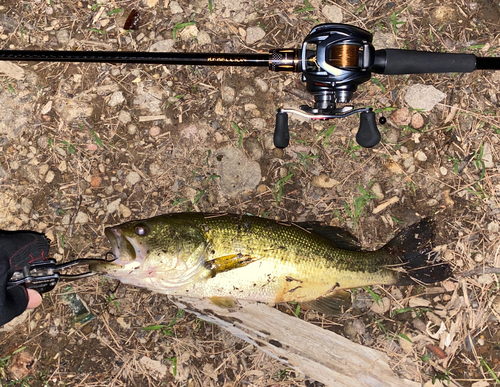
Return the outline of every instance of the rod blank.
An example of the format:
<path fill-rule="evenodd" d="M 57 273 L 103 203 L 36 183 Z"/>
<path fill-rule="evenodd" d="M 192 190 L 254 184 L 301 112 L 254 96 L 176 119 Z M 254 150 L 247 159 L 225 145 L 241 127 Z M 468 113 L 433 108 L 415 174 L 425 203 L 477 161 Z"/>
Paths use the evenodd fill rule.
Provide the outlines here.
<path fill-rule="evenodd" d="M 53 51 L 31 50 L 0 50 L 0 60 L 9 61 L 63 62 L 91 62 L 114 63 L 132 63 L 178 65 L 214 65 L 237 66 L 257 66 L 268 67 L 270 62 L 269 54 L 240 54 L 218 53 L 191 53 L 139 52 L 119 51 L 115 52 L 101 51 Z"/>

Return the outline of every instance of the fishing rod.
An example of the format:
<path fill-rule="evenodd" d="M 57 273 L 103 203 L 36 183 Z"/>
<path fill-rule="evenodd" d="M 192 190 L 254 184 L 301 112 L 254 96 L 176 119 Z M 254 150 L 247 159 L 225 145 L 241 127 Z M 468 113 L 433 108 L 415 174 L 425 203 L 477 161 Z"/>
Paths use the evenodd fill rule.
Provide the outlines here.
<path fill-rule="evenodd" d="M 500 70 L 500 58 L 490 57 L 477 57 L 473 54 L 455 53 L 442 53 L 410 50 L 392 49 L 375 50 L 372 44 L 373 36 L 370 32 L 354 26 L 343 24 L 324 24 L 314 27 L 304 40 L 300 49 L 273 49 L 263 54 L 138 52 L 10 50 L 0 50 L 0 61 L 21 61 L 135 63 L 173 65 L 248 66 L 265 67 L 274 72 L 294 72 L 302 74 L 302 81 L 306 83 L 306 90 L 312 94 L 314 99 L 314 106 L 301 105 L 300 109 L 288 108 L 279 108 L 276 117 L 276 124 L 274 132 L 274 145 L 279 148 L 286 148 L 289 143 L 288 113 L 297 114 L 306 118 L 324 120 L 346 117 L 359 112 L 360 124 L 356 137 L 357 144 L 369 148 L 379 143 L 381 137 L 378 129 L 374 112 L 370 107 L 356 108 L 349 104 L 358 85 L 370 80 L 372 72 L 387 75 L 435 73 L 446 73 L 450 72 L 463 73 L 478 70 Z"/>

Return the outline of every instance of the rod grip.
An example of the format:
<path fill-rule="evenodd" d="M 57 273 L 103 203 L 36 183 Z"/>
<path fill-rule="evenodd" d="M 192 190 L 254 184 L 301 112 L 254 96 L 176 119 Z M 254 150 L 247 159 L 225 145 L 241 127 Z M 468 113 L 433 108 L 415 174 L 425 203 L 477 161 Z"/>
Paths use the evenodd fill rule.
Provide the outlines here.
<path fill-rule="evenodd" d="M 371 69 L 372 72 L 388 75 L 412 74 L 462 72 L 473 72 L 476 68 L 476 56 L 473 54 L 447 53 L 430 52 L 409 50 L 392 49 L 376 50 L 374 64 Z"/>
<path fill-rule="evenodd" d="M 276 122 L 274 134 L 273 139 L 275 147 L 280 148 L 286 148 L 289 144 L 290 134 L 289 136 L 288 118 L 288 114 L 284 112 L 278 112 L 276 115 Z"/>

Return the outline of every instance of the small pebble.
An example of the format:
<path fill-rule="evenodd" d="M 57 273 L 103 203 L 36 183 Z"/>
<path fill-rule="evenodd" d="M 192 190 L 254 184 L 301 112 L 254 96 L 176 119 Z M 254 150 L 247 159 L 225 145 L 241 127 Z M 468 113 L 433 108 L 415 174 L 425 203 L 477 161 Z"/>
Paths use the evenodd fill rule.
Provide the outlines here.
<path fill-rule="evenodd" d="M 123 103 L 125 100 L 124 95 L 123 97 L 123 92 L 119 91 L 117 91 L 112 94 L 108 104 L 110 107 L 114 107 L 119 105 Z"/>
<path fill-rule="evenodd" d="M 122 204 L 119 205 L 119 210 L 121 214 L 124 218 L 127 218 L 131 216 L 132 212 L 128 207 Z"/>
<path fill-rule="evenodd" d="M 325 174 L 323 173 L 322 173 L 318 175 L 313 177 L 312 181 L 312 185 L 316 187 L 323 188 L 331 188 L 340 183 L 336 180 L 331 178 Z"/>
<path fill-rule="evenodd" d="M 194 38 L 196 38 L 199 32 L 199 31 L 196 25 L 189 25 L 191 26 L 186 26 L 186 27 L 182 29 L 179 35 L 181 39 L 185 41 L 187 40 L 191 40 Z"/>
<path fill-rule="evenodd" d="M 432 198 L 427 201 L 427 205 L 430 207 L 433 207 L 438 205 L 438 200 L 437 200 L 433 198 Z"/>
<path fill-rule="evenodd" d="M 47 164 L 44 164 L 40 165 L 40 166 L 38 170 L 40 176 L 44 176 L 48 171 L 49 169 L 49 165 Z"/>
<path fill-rule="evenodd" d="M 491 274 L 482 274 L 477 277 L 477 280 L 479 284 L 488 285 L 494 282 L 495 280 Z"/>
<path fill-rule="evenodd" d="M 411 118 L 410 113 L 408 107 L 403 107 L 401 108 L 396 110 L 391 114 L 391 118 L 395 124 L 400 126 L 409 125 L 411 121 Z"/>
<path fill-rule="evenodd" d="M 323 6 L 322 12 L 328 21 L 332 23 L 341 23 L 343 20 L 343 12 L 341 8 L 336 5 L 330 4 L 328 4 Z"/>
<path fill-rule="evenodd" d="M 263 194 L 268 191 L 268 187 L 266 185 L 263 184 L 259 185 L 256 189 L 256 193 L 259 194 Z"/>
<path fill-rule="evenodd" d="M 419 113 L 418 112 L 414 114 L 413 115 L 411 118 L 411 126 L 415 129 L 419 129 L 423 127 L 424 125 L 424 120 L 423 116 Z"/>
<path fill-rule="evenodd" d="M 85 213 L 81 211 L 79 211 L 76 216 L 75 219 L 75 223 L 78 224 L 84 224 L 88 223 L 89 219 L 88 215 Z"/>
<path fill-rule="evenodd" d="M 221 93 L 223 102 L 227 104 L 233 104 L 235 101 L 235 89 L 231 87 L 227 86 L 223 86 L 221 89 Z"/>
<path fill-rule="evenodd" d="M 65 160 L 64 160 L 58 165 L 58 169 L 62 172 L 66 172 L 67 170 L 67 164 Z"/>
<path fill-rule="evenodd" d="M 21 200 L 21 210 L 27 214 L 29 214 L 33 207 L 33 203 L 31 199 L 23 197 Z"/>
<path fill-rule="evenodd" d="M 442 282 L 443 287 L 444 287 L 447 292 L 451 292 L 455 291 L 456 287 L 456 283 L 450 280 L 446 280 Z"/>
<path fill-rule="evenodd" d="M 166 4 L 169 4 L 171 13 L 174 14 L 179 14 L 184 13 L 184 11 L 177 1 L 170 1 L 172 2 Z"/>
<path fill-rule="evenodd" d="M 47 173 L 46 177 L 45 178 L 45 182 L 48 184 L 52 182 L 53 181 L 55 177 L 55 173 L 51 170 L 50 169 Z"/>
<path fill-rule="evenodd" d="M 132 118 L 130 112 L 123 110 L 121 110 L 118 115 L 118 120 L 124 124 L 131 122 Z"/>
<path fill-rule="evenodd" d="M 443 193 L 443 200 L 445 205 L 450 207 L 454 205 L 454 201 L 451 197 L 450 194 L 450 190 L 444 190 Z"/>
<path fill-rule="evenodd" d="M 391 294 L 396 300 L 400 300 L 403 299 L 403 295 L 402 291 L 398 288 L 394 288 L 391 290 Z"/>
<path fill-rule="evenodd" d="M 137 126 L 133 124 L 130 124 L 127 128 L 127 130 L 128 134 L 133 135 L 135 135 L 137 131 Z"/>
<path fill-rule="evenodd" d="M 116 212 L 119 208 L 119 207 L 121 200 L 122 199 L 118 198 L 107 205 L 107 209 L 106 207 L 108 213 L 112 213 Z"/>
<path fill-rule="evenodd" d="M 403 162 L 403 166 L 407 169 L 414 165 L 414 159 L 411 155 L 410 157 L 407 157 Z"/>
<path fill-rule="evenodd" d="M 40 111 L 41 114 L 45 115 L 49 113 L 51 111 L 53 102 L 52 101 L 48 101 L 45 105 L 43 105 Z"/>
<path fill-rule="evenodd" d="M 279 148 L 275 148 L 274 147 L 273 152 L 274 157 L 278 158 L 282 158 L 284 156 L 284 152 L 283 149 Z"/>
<path fill-rule="evenodd" d="M 493 232 L 498 232 L 500 228 L 499 225 L 499 223 L 495 221 L 491 221 L 487 226 L 488 231 Z"/>
<path fill-rule="evenodd" d="M 202 46 L 212 43 L 210 35 L 205 31 L 201 31 L 198 33 L 197 40 L 199 45 Z"/>
<path fill-rule="evenodd" d="M 390 299 L 386 297 L 384 297 L 380 299 L 379 298 L 378 303 L 376 301 L 372 304 L 371 309 L 374 313 L 383 314 L 390 310 L 391 303 Z"/>
<path fill-rule="evenodd" d="M 383 200 L 384 198 L 384 194 L 379 183 L 377 182 L 372 185 L 371 190 L 378 200 Z"/>
<path fill-rule="evenodd" d="M 91 187 L 96 188 L 100 186 L 102 182 L 102 178 L 100 176 L 94 175 L 96 176 L 92 176 L 91 181 L 90 183 Z"/>
<path fill-rule="evenodd" d="M 255 88 L 249 85 L 247 85 L 241 90 L 240 94 L 243 96 L 255 96 L 256 90 L 255 92 Z"/>
<path fill-rule="evenodd" d="M 152 176 L 154 176 L 158 175 L 161 171 L 161 167 L 160 165 L 156 163 L 151 163 L 149 167 L 149 171 Z"/>
<path fill-rule="evenodd" d="M 141 179 L 140 175 L 136 172 L 134 171 L 130 171 L 126 178 L 126 180 L 132 185 L 134 185 L 140 181 Z"/>
<path fill-rule="evenodd" d="M 149 131 L 149 134 L 153 137 L 155 137 L 159 135 L 161 131 L 161 128 L 158 126 L 152 126 Z"/>
<path fill-rule="evenodd" d="M 38 147 L 43 148 L 41 149 L 46 149 L 49 147 L 49 143 L 48 138 L 47 136 L 41 136 L 37 139 L 37 143 Z"/>
<path fill-rule="evenodd" d="M 444 176 L 446 176 L 448 172 L 447 168 L 443 167 L 440 167 L 440 173 Z"/>
<path fill-rule="evenodd" d="M 257 26 L 252 26 L 246 29 L 246 44 L 249 45 L 253 44 L 260 40 L 264 38 L 266 34 L 264 30 L 261 28 Z"/>
<path fill-rule="evenodd" d="M 415 157 L 416 157 L 418 161 L 424 162 L 427 161 L 427 156 L 422 151 L 418 151 L 415 155 Z"/>
<path fill-rule="evenodd" d="M 259 78 L 257 78 L 256 80 L 255 78 L 255 83 L 258 89 L 263 92 L 267 92 L 269 88 L 268 84 L 263 80 Z"/>
<path fill-rule="evenodd" d="M 366 326 L 362 320 L 360 319 L 354 319 L 353 322 L 353 326 L 356 330 L 357 334 L 361 335 L 361 336 L 365 335 L 366 331 Z"/>
<path fill-rule="evenodd" d="M 344 325 L 344 334 L 350 338 L 355 338 L 357 333 L 356 329 L 353 324 L 352 322 L 349 322 Z"/>

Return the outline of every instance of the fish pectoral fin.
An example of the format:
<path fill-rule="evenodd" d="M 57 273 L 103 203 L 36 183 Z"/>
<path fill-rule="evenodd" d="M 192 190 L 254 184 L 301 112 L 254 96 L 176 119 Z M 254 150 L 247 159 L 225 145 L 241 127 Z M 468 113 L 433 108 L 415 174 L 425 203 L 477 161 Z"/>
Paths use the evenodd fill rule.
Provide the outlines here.
<path fill-rule="evenodd" d="M 333 316 L 338 315 L 349 308 L 351 304 L 351 293 L 343 290 L 338 290 L 327 296 L 322 297 L 312 301 L 308 301 L 300 304 L 314 310 L 318 312 Z"/>
<path fill-rule="evenodd" d="M 236 307 L 236 300 L 232 298 L 222 297 L 212 297 L 208 299 L 211 303 L 222 308 L 227 309 L 233 308 Z"/>
<path fill-rule="evenodd" d="M 238 253 L 219 257 L 213 259 L 205 262 L 205 268 L 211 271 L 211 276 L 214 277 L 218 274 L 224 272 L 236 269 L 247 265 L 256 260 L 251 255 Z"/>

